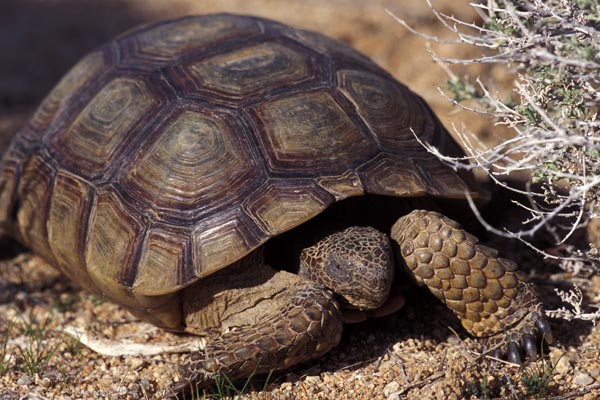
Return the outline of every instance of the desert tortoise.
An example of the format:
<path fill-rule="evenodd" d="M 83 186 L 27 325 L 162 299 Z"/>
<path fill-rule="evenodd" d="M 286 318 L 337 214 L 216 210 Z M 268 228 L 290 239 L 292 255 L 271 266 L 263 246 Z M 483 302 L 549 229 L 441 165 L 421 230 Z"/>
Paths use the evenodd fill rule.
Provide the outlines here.
<path fill-rule="evenodd" d="M 451 308 L 471 335 L 504 341 L 510 359 L 517 360 L 520 347 L 534 357 L 538 338 L 553 339 L 540 302 L 516 272 L 516 265 L 484 246 L 453 221 L 428 208 L 400 214 L 395 204 L 426 205 L 426 199 L 464 199 L 467 192 L 476 193 L 467 181 L 427 152 L 412 134 L 448 154 L 461 152 L 424 101 L 364 56 L 345 45 L 317 34 L 259 18 L 223 14 L 189 17 L 149 24 L 124 34 L 83 58 L 54 88 L 5 153 L 0 170 L 0 223 L 4 229 L 84 288 L 119 303 L 143 319 L 168 329 L 210 335 L 206 350 L 191 354 L 178 390 L 190 383 L 209 384 L 217 373 L 236 380 L 250 374 L 282 369 L 322 355 L 338 344 L 344 315 L 367 315 L 370 310 L 390 310 L 399 305 L 388 295 L 395 286 L 394 269 L 407 267 L 413 277 Z M 330 224 L 337 231 L 318 236 L 297 254 L 299 267 L 265 264 L 262 248 L 272 238 L 325 214 L 318 227 L 328 226 L 330 205 L 345 205 L 349 200 L 387 222 L 388 236 L 353 217 L 370 215 L 337 207 Z"/>

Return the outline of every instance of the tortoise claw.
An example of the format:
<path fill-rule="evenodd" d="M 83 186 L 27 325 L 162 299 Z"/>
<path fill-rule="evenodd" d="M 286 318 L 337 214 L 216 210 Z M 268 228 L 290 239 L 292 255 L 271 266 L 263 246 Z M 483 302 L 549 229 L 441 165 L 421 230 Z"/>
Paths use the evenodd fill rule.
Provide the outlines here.
<path fill-rule="evenodd" d="M 529 334 L 525 334 L 523 337 L 523 342 L 526 354 L 530 360 L 535 360 L 537 356 L 537 346 L 536 339 L 533 335 Z"/>
<path fill-rule="evenodd" d="M 554 336 L 549 324 L 545 318 L 541 317 L 535 322 L 535 324 L 537 329 L 543 340 L 545 340 L 548 344 L 552 344 L 554 341 Z"/>
<path fill-rule="evenodd" d="M 492 354 L 494 358 L 502 358 L 498 355 L 504 355 L 511 363 L 522 364 L 521 354 L 525 354 L 528 360 L 532 361 L 536 359 L 539 353 L 539 348 L 544 346 L 544 341 L 548 344 L 553 343 L 554 339 L 552 331 L 548 322 L 543 315 L 543 310 L 537 310 L 524 317 L 518 324 L 495 336 L 488 339 L 487 346 L 497 348 Z"/>
<path fill-rule="evenodd" d="M 497 349 L 493 351 L 491 355 L 492 357 L 499 360 L 503 358 L 502 357 L 503 355 L 501 350 L 499 349 Z"/>
<path fill-rule="evenodd" d="M 508 361 L 514 364 L 521 364 L 520 350 L 518 344 L 513 341 L 509 341 L 507 345 L 507 353 Z"/>

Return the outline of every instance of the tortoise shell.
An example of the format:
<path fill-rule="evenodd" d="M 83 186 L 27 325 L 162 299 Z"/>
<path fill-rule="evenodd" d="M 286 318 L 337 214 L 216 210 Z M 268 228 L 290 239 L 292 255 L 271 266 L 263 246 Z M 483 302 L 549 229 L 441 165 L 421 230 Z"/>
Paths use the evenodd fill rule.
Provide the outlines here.
<path fill-rule="evenodd" d="M 146 25 L 124 34 L 83 58 L 56 86 L 12 143 L 2 162 L 0 188 L 0 222 L 6 230 L 88 290 L 102 294 L 158 325 L 174 328 L 179 324 L 180 289 L 235 262 L 273 237 L 312 218 L 336 201 L 367 193 L 402 197 L 431 196 L 462 199 L 468 187 L 460 177 L 424 149 L 413 135 L 447 153 L 459 154 L 456 145 L 424 101 L 364 56 L 345 45 L 321 35 L 260 18 L 221 14 L 189 17 Z"/>

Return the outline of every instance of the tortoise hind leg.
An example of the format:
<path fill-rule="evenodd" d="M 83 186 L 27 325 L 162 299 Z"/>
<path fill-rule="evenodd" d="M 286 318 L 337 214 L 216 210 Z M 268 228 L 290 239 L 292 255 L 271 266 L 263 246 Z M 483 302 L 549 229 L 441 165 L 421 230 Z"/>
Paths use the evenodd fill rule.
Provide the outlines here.
<path fill-rule="evenodd" d="M 417 282 L 425 285 L 459 317 L 463 326 L 474 336 L 488 338 L 489 345 L 506 347 L 510 362 L 520 363 L 519 349 L 524 348 L 529 357 L 534 358 L 537 352 L 536 337 L 542 337 L 550 344 L 553 340 L 552 333 L 544 316 L 543 306 L 533 292 L 531 285 L 525 282 L 517 271 L 517 265 L 512 261 L 497 257 L 497 251 L 478 243 L 478 239 L 463 230 L 458 223 L 438 213 L 424 210 L 416 210 L 396 221 L 390 235 L 400 246 L 400 253 Z"/>
<path fill-rule="evenodd" d="M 261 277 L 262 283 L 254 282 L 227 290 L 222 290 L 212 296 L 204 291 L 199 292 L 197 299 L 201 301 L 212 298 L 210 305 L 188 305 L 202 309 L 195 316 L 193 309 L 187 310 L 188 331 L 195 331 L 191 324 L 203 325 L 198 330 L 205 330 L 210 318 L 218 318 L 215 327 L 220 327 L 220 331 L 209 340 L 204 350 L 191 354 L 183 368 L 183 380 L 170 389 L 175 393 L 197 388 L 201 389 L 213 384 L 218 376 L 234 381 L 244 379 L 254 374 L 261 374 L 282 369 L 321 356 L 339 343 L 342 330 L 341 316 L 331 291 L 318 284 L 283 271 L 277 272 L 266 266 L 252 266 L 247 274 L 250 279 L 257 276 Z M 194 302 L 195 298 L 191 296 L 188 300 Z"/>

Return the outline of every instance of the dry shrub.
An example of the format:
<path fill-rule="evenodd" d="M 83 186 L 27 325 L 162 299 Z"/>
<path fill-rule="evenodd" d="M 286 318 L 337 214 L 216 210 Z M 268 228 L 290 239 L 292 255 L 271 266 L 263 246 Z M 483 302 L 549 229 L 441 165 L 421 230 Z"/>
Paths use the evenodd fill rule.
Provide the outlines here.
<path fill-rule="evenodd" d="M 575 276 L 587 278 L 600 273 L 600 258 L 596 244 L 572 240 L 575 233 L 600 217 L 600 121 L 598 114 L 600 107 L 600 0 L 485 0 L 479 3 L 471 3 L 481 18 L 481 23 L 467 22 L 439 11 L 428 1 L 432 13 L 454 36 L 450 41 L 426 35 L 396 16 L 397 21 L 414 33 L 436 42 L 475 46 L 481 50 L 481 57 L 469 59 L 441 57 L 432 50 L 432 56 L 448 73 L 450 78 L 442 94 L 459 107 L 493 118 L 496 125 L 503 125 L 512 133 L 491 149 L 464 127 L 453 127 L 469 155 L 463 159 L 446 157 L 434 148 L 429 149 L 454 168 L 481 168 L 492 180 L 509 190 L 524 196 L 528 201 L 519 203 L 528 213 L 517 231 L 498 230 L 486 223 L 473 207 L 484 226 L 498 234 L 519 239 L 533 247 L 530 240 L 543 229 L 563 252 L 550 254 L 542 249 L 536 248 L 546 259 L 550 259 Z M 491 79 L 457 77 L 452 71 L 452 66 L 491 62 L 505 69 L 506 76 L 512 76 L 512 92 L 506 93 L 495 89 Z M 592 313 L 581 308 L 582 292 L 576 288 L 572 291 L 556 291 L 568 306 L 548 313 L 552 316 L 596 321 L 600 320 L 599 299 L 591 299 Z M 506 177 L 523 172 L 529 173 L 529 180 L 525 188 L 511 183 Z"/>

